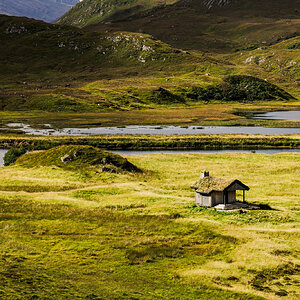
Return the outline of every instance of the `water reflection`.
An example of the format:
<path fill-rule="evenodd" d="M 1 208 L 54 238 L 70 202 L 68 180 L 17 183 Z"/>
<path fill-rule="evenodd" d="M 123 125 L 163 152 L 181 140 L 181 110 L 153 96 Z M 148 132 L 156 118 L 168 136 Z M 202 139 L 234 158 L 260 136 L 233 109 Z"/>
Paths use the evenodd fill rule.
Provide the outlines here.
<path fill-rule="evenodd" d="M 296 121 L 300 121 L 300 111 L 277 111 L 275 112 L 269 112 L 255 113 L 253 119 L 260 119 L 279 120 Z"/>
<path fill-rule="evenodd" d="M 290 153 L 295 152 L 300 153 L 300 149 L 263 149 L 259 150 L 149 150 L 141 151 L 129 150 L 111 151 L 113 152 L 122 155 L 133 155 L 154 154 L 178 154 L 191 153 L 212 154 L 233 153 L 256 153 L 267 154 L 286 153 Z"/>

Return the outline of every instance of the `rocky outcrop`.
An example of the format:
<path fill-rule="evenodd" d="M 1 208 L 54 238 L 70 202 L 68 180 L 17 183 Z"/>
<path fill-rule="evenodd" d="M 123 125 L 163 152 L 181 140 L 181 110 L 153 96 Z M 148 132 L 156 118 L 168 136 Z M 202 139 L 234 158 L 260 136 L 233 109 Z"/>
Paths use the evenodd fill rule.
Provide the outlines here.
<path fill-rule="evenodd" d="M 215 6 L 220 6 L 218 7 L 224 6 L 230 3 L 230 0 L 205 0 L 204 3 L 205 6 L 209 9 L 213 8 Z"/>

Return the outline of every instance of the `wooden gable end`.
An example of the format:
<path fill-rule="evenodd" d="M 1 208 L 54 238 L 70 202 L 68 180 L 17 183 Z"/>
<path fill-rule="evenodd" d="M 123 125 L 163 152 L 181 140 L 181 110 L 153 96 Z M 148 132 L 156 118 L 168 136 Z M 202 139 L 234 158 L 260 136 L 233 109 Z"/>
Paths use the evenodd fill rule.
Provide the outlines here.
<path fill-rule="evenodd" d="M 249 190 L 249 187 L 245 185 L 241 182 L 239 180 L 235 180 L 234 182 L 224 189 L 227 191 L 243 190 Z"/>

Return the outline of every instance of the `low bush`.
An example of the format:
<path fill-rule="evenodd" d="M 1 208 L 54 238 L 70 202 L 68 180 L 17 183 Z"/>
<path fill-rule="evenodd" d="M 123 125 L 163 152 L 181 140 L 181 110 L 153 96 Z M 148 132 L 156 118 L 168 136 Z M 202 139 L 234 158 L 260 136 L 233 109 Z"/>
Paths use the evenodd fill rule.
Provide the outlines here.
<path fill-rule="evenodd" d="M 296 42 L 292 44 L 289 44 L 286 48 L 286 49 L 295 50 L 300 49 L 300 42 Z"/>
<path fill-rule="evenodd" d="M 4 165 L 7 166 L 12 164 L 22 155 L 26 153 L 26 150 L 22 144 L 20 147 L 14 147 L 10 148 L 6 154 L 5 153 L 4 160 Z"/>
<path fill-rule="evenodd" d="M 153 90 L 149 96 L 147 96 L 147 100 L 148 100 L 154 103 L 161 104 L 166 104 L 179 103 L 184 102 L 184 98 L 178 95 L 176 95 L 165 89 L 161 87 L 160 88 Z"/>
<path fill-rule="evenodd" d="M 196 101 L 202 100 L 209 101 L 213 100 L 228 101 L 239 101 L 248 102 L 259 100 L 289 100 L 294 98 L 282 89 L 277 86 L 266 81 L 252 76 L 240 75 L 235 75 L 233 76 L 229 76 L 225 78 L 223 84 L 212 85 L 204 88 L 202 87 L 193 87 L 187 90 L 184 94 L 189 99 Z"/>

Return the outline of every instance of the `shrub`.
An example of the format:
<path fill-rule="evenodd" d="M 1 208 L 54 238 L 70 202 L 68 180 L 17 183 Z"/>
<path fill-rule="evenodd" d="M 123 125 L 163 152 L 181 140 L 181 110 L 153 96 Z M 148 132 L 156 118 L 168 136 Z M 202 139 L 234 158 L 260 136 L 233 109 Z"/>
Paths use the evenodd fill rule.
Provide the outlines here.
<path fill-rule="evenodd" d="M 295 43 L 289 45 L 285 48 L 292 50 L 295 50 L 300 49 L 300 42 L 295 42 Z"/>
<path fill-rule="evenodd" d="M 193 87 L 184 93 L 187 98 L 198 101 L 201 100 L 209 101 L 213 100 L 230 101 L 244 101 L 267 100 L 273 100 L 277 99 L 284 100 L 288 100 L 293 98 L 290 94 L 286 92 L 282 89 L 277 86 L 266 81 L 252 76 L 240 75 L 235 75 L 233 76 L 229 76 L 225 78 L 223 84 L 212 85 L 205 88 L 201 87 Z"/>
<path fill-rule="evenodd" d="M 180 96 L 176 95 L 165 89 L 161 87 L 151 92 L 151 94 L 147 97 L 149 101 L 159 104 L 168 104 L 179 103 L 184 102 L 184 99 Z"/>
<path fill-rule="evenodd" d="M 17 158 L 26 153 L 26 150 L 22 144 L 21 146 L 17 148 L 15 147 L 10 148 L 6 154 L 5 153 L 4 160 L 4 165 L 7 166 L 13 164 L 17 159 Z"/>

